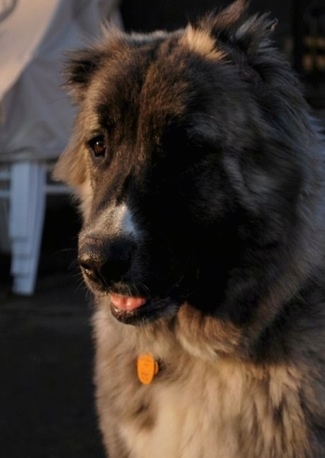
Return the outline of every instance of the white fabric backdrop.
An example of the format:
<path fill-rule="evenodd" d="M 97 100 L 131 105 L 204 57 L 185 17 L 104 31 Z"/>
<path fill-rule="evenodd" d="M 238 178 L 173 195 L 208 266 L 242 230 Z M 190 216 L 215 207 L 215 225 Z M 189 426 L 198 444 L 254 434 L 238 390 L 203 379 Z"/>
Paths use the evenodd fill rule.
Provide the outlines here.
<path fill-rule="evenodd" d="M 1 106 L 0 129 L 0 161 L 55 159 L 66 146 L 73 122 L 73 110 L 69 98 L 62 88 L 62 64 L 64 60 L 64 51 L 83 46 L 101 33 L 101 25 L 107 18 L 119 24 L 118 0 L 18 0 L 13 12 L 0 24 L 0 94 Z"/>

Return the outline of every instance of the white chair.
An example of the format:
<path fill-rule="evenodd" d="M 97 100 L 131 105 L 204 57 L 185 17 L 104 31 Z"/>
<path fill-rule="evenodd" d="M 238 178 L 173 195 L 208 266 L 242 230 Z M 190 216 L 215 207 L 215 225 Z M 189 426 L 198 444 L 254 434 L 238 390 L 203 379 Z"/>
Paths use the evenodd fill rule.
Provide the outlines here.
<path fill-rule="evenodd" d="M 84 46 L 85 41 L 98 35 L 104 18 L 113 20 L 120 25 L 116 0 L 32 0 L 12 1 L 10 15 L 1 14 L 1 9 L 9 5 L 8 0 L 0 0 L 0 18 L 5 17 L 0 24 L 0 57 L 1 67 L 0 90 L 1 109 L 0 122 L 0 252 L 11 252 L 11 272 L 13 279 L 13 291 L 18 294 L 30 295 L 34 292 L 37 273 L 47 193 L 58 193 L 67 192 L 67 188 L 61 185 L 48 183 L 48 170 L 65 147 L 71 132 L 74 114 L 69 98 L 62 89 L 61 68 L 64 50 Z"/>
<path fill-rule="evenodd" d="M 68 188 L 59 184 L 51 184 L 47 180 L 52 168 L 50 162 L 30 161 L 19 161 L 0 169 L 0 251 L 11 253 L 12 260 L 11 267 L 11 273 L 13 277 L 13 292 L 17 294 L 30 295 L 34 292 L 37 275 L 46 202 L 46 194 L 65 194 L 69 192 Z"/>

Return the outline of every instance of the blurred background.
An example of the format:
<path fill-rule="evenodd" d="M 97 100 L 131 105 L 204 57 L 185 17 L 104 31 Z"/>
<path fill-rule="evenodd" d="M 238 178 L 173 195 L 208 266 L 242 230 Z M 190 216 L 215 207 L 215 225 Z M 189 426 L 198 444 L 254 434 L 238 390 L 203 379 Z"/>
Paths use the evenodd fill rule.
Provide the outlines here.
<path fill-rule="evenodd" d="M 0 444 L 2 458 L 50 458 L 104 457 L 97 428 L 93 398 L 92 373 L 93 352 L 90 327 L 91 301 L 83 287 L 76 263 L 76 241 L 80 220 L 68 190 L 61 184 L 53 183 L 50 177 L 54 162 L 66 145 L 72 127 L 73 111 L 69 100 L 61 87 L 62 56 L 64 50 L 80 46 L 91 37 L 100 35 L 100 23 L 104 17 L 127 31 L 149 32 L 158 29 L 174 30 L 208 11 L 230 3 L 224 0 L 121 0 L 0 0 L 0 330 Z M 279 21 L 274 34 L 277 46 L 285 53 L 304 85 L 306 98 L 325 127 L 325 0 L 251 0 L 250 12 L 268 12 Z"/>

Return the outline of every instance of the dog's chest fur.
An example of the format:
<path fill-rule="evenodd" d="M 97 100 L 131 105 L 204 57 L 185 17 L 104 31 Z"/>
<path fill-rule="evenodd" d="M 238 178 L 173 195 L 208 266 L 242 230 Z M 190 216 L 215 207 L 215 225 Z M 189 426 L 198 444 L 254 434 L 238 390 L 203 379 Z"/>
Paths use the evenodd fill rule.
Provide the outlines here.
<path fill-rule="evenodd" d="M 96 313 L 95 322 L 97 341 L 97 373 L 96 377 L 98 404 L 101 420 L 101 427 L 105 440 L 110 446 L 110 458 L 183 458 L 227 458 L 260 457 L 267 458 L 284 456 L 288 458 L 306 457 L 307 435 L 300 403 L 301 380 L 296 370 L 290 366 L 260 367 L 220 358 L 208 362 L 193 356 L 183 349 L 175 335 L 167 327 L 156 335 L 148 333 L 143 329 L 110 323 L 112 319 L 104 308 Z M 152 352 L 160 362 L 160 371 L 151 385 L 141 385 L 136 373 L 136 357 L 143 352 Z"/>

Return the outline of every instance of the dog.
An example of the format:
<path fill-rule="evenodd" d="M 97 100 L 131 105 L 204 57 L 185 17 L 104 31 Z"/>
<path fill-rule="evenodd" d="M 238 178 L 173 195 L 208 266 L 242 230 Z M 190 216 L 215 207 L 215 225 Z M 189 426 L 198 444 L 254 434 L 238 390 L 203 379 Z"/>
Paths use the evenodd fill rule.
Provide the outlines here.
<path fill-rule="evenodd" d="M 325 458 L 325 284 L 324 261 L 325 235 L 324 142 L 293 71 L 271 42 L 274 23 L 268 14 L 250 15 L 246 1 L 238 0 L 216 13 L 211 13 L 178 31 L 141 34 L 108 30 L 103 39 L 88 48 L 73 52 L 67 65 L 67 85 L 79 110 L 70 144 L 57 163 L 54 175 L 74 188 L 84 221 L 79 237 L 78 259 L 85 282 L 94 295 L 95 385 L 100 427 L 109 458 Z"/>

